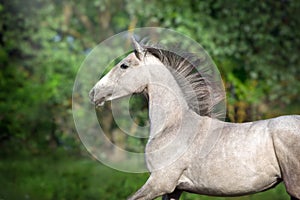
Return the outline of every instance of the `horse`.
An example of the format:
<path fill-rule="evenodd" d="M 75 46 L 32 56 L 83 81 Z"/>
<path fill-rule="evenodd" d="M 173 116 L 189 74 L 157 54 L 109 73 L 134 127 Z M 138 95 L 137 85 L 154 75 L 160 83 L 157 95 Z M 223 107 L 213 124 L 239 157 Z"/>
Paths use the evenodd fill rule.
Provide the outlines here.
<path fill-rule="evenodd" d="M 183 192 L 189 192 L 203 195 L 228 197 L 246 195 L 264 191 L 273 187 L 283 181 L 287 192 L 293 200 L 300 200 L 300 115 L 282 116 L 270 119 L 243 123 L 233 123 L 221 121 L 211 114 L 215 106 L 226 97 L 221 94 L 212 94 L 212 82 L 208 84 L 199 71 L 195 71 L 193 64 L 175 53 L 161 49 L 157 46 L 140 43 L 133 38 L 132 43 L 135 50 L 130 53 L 93 86 L 89 94 L 90 100 L 97 106 L 102 106 L 105 102 L 137 93 L 145 93 L 148 98 L 150 128 L 148 141 L 145 148 L 145 160 L 150 176 L 144 185 L 133 195 L 127 200 L 150 200 L 162 196 L 162 200 L 178 200 Z M 216 133 L 220 133 L 213 146 L 203 156 L 203 148 L 207 146 L 204 139 Z M 213 100 L 207 97 L 213 95 Z"/>

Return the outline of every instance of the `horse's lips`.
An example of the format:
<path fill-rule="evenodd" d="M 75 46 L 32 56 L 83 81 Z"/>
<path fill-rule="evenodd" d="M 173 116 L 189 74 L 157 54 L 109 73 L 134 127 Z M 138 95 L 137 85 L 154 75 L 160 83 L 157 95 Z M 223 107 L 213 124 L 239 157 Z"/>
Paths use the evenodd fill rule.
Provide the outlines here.
<path fill-rule="evenodd" d="M 96 108 L 97 107 L 99 107 L 104 105 L 105 101 L 105 97 L 104 97 L 100 98 L 100 99 L 95 101 Z"/>
<path fill-rule="evenodd" d="M 96 106 L 99 107 L 103 106 L 105 102 L 106 101 L 102 101 L 102 102 L 97 104 Z"/>
<path fill-rule="evenodd" d="M 111 93 L 109 94 L 105 97 L 101 97 L 101 98 L 95 101 L 96 108 L 97 107 L 99 107 L 104 105 L 105 101 L 110 100 L 111 100 L 112 93 L 111 95 Z"/>

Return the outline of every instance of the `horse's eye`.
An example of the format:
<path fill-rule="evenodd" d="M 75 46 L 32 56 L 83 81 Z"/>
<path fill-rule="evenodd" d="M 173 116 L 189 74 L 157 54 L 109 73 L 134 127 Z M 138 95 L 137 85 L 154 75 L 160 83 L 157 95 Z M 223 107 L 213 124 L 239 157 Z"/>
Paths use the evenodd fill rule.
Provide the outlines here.
<path fill-rule="evenodd" d="M 123 63 L 124 64 L 121 64 L 120 68 L 123 69 L 127 69 L 129 66 Z"/>

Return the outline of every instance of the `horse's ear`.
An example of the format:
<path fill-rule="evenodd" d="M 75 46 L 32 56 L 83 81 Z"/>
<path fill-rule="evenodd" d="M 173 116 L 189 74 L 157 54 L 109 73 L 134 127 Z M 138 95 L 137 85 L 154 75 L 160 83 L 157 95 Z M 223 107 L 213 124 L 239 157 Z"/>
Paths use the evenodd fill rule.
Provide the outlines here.
<path fill-rule="evenodd" d="M 140 60 L 144 57 L 145 51 L 145 49 L 138 43 L 134 37 L 133 35 L 132 37 L 132 43 L 135 50 L 135 54 L 138 59 Z"/>

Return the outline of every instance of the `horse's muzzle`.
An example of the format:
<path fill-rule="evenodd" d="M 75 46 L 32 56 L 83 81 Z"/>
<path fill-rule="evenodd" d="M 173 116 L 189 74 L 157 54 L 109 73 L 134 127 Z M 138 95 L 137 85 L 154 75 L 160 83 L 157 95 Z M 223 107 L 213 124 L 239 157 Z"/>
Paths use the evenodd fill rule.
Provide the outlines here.
<path fill-rule="evenodd" d="M 94 88 L 89 92 L 89 96 L 90 100 L 94 105 L 95 103 L 95 106 L 100 107 L 98 106 L 103 106 L 105 101 L 106 101 L 106 97 L 110 97 L 111 95 L 112 94 L 107 95 L 103 95 L 105 96 L 99 94 L 98 90 L 97 92 L 95 88 Z"/>

